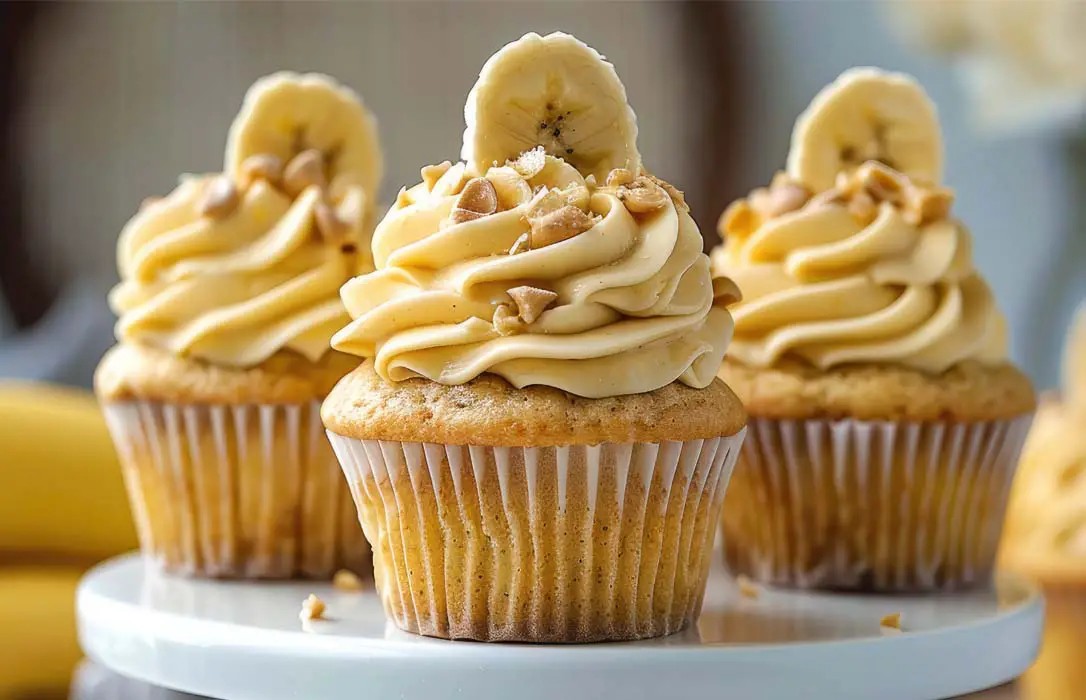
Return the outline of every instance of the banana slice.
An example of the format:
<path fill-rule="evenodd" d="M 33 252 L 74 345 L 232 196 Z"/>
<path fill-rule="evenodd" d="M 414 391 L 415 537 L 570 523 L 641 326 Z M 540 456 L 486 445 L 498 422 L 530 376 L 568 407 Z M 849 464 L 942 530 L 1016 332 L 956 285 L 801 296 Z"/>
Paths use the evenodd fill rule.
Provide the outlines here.
<path fill-rule="evenodd" d="M 636 173 L 642 165 L 637 148 L 637 127 L 635 114 L 628 104 L 625 89 L 614 69 L 598 52 L 568 34 L 554 33 L 544 37 L 531 33 L 501 49 L 487 61 L 469 95 L 465 109 L 466 124 L 462 157 L 474 172 L 486 172 L 492 165 L 501 165 L 538 146 L 542 146 L 547 154 L 564 159 L 585 176 L 593 174 L 602 182 L 613 168 L 624 168 Z"/>
<path fill-rule="evenodd" d="M 242 171 L 242 163 L 252 156 L 274 156 L 285 166 L 297 155 L 311 149 L 320 151 L 331 192 L 346 192 L 353 185 L 362 187 L 370 201 L 376 201 L 377 188 L 383 175 L 383 160 L 379 145 L 375 120 L 356 94 L 325 75 L 282 72 L 259 79 L 247 92 L 241 109 L 229 130 L 224 170 L 236 180 Z"/>
<path fill-rule="evenodd" d="M 797 120 L 793 131 L 787 166 L 788 175 L 817 193 L 831 189 L 839 172 L 848 172 L 869 160 L 879 161 L 920 182 L 937 186 L 942 178 L 943 146 L 936 108 L 923 89 L 911 76 L 870 68 L 855 68 L 847 71 L 819 93 Z"/>

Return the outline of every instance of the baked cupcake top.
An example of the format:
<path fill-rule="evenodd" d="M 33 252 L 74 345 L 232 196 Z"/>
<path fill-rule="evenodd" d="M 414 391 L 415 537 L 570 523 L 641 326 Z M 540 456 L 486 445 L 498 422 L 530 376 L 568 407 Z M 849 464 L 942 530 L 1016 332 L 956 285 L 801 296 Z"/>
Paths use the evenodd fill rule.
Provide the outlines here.
<path fill-rule="evenodd" d="M 178 187 L 164 198 L 149 201 L 122 231 L 117 251 L 121 282 L 110 294 L 110 304 L 118 316 L 117 339 L 228 368 L 254 367 L 281 351 L 291 351 L 315 363 L 328 352 L 332 334 L 350 320 L 337 294 L 341 284 L 371 265 L 367 246 L 374 216 L 373 198 L 383 170 L 374 120 L 356 95 L 326 76 L 280 73 L 261 79 L 251 87 L 229 132 L 223 173 L 183 176 Z"/>
<path fill-rule="evenodd" d="M 1003 559 L 1007 566 L 1053 583 L 1065 581 L 1079 585 L 1086 579 L 1086 302 L 1079 309 L 1065 346 L 1063 384 L 1059 393 L 1046 396 L 1038 411 L 1023 451 L 1009 506 L 1003 541 Z"/>
<path fill-rule="evenodd" d="M 766 369 L 796 361 L 822 371 L 858 364 L 877 364 L 940 375 L 963 361 L 996 366 L 1006 362 L 1006 325 L 989 288 L 973 266 L 971 233 L 952 214 L 953 193 L 942 185 L 943 144 L 935 106 L 912 77 L 870 68 L 850 69 L 819 93 L 795 124 L 786 168 L 771 184 L 732 204 L 720 221 L 725 244 L 713 252 L 714 273 L 735 279 L 745 299 L 732 306 L 736 331 L 727 359 L 751 368 Z"/>
<path fill-rule="evenodd" d="M 679 191 L 645 171 L 638 151 L 636 120 L 613 66 L 592 49 L 568 35 L 557 33 L 544 37 L 532 33 L 498 51 L 485 65 L 467 100 L 462 163 L 423 167 L 421 183 L 403 191 L 372 237 L 375 271 L 344 284 L 341 294 L 353 321 L 333 338 L 333 348 L 373 360 L 374 371 L 386 381 L 399 382 L 419 376 L 446 385 L 461 385 L 487 373 L 501 376 L 515 387 L 544 384 L 588 399 L 650 392 L 677 382 L 699 389 L 712 384 L 732 332 L 732 319 L 724 304 L 738 296 L 735 286 L 719 280 L 716 295 L 700 234 Z"/>

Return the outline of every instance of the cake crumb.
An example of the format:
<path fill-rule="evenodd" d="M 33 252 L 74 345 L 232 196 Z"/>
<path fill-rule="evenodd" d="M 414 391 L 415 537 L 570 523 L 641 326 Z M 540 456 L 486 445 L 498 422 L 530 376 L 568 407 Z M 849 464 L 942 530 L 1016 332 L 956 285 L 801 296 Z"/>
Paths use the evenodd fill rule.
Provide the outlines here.
<path fill-rule="evenodd" d="M 308 621 L 325 619 L 323 618 L 326 608 L 325 603 L 314 594 L 310 594 L 308 598 L 302 603 L 302 609 L 299 615 L 302 621 Z"/>
<path fill-rule="evenodd" d="M 882 617 L 880 621 L 880 630 L 885 633 L 893 634 L 902 632 L 901 621 L 901 612 L 896 612 Z"/>
<path fill-rule="evenodd" d="M 345 569 L 341 569 L 334 574 L 333 583 L 334 588 L 342 591 L 357 592 L 364 590 L 364 586 L 360 577 L 353 572 Z"/>
<path fill-rule="evenodd" d="M 736 580 L 740 593 L 743 598 L 756 599 L 760 596 L 760 590 L 756 584 L 751 579 L 744 575 L 738 575 Z"/>

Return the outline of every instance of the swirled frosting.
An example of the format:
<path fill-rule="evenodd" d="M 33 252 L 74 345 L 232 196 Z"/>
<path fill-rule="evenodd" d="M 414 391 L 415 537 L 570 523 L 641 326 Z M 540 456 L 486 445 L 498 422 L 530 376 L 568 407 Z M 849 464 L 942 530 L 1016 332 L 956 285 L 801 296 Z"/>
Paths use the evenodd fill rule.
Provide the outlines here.
<path fill-rule="evenodd" d="M 323 237 L 317 226 L 318 209 L 325 202 L 321 187 L 312 185 L 293 198 L 266 180 L 258 179 L 239 194 L 232 210 L 216 217 L 206 214 L 206 202 L 221 176 L 186 177 L 176 189 L 163 199 L 148 205 L 125 226 L 119 241 L 118 264 L 122 281 L 110 294 L 110 304 L 119 317 L 116 331 L 119 339 L 154 346 L 180 356 L 195 357 L 218 365 L 242 367 L 257 365 L 280 350 L 292 350 L 315 362 L 327 352 L 332 334 L 349 319 L 337 293 L 341 284 L 355 274 L 362 216 L 340 238 Z"/>
<path fill-rule="evenodd" d="M 971 235 L 961 222 L 940 211 L 933 216 L 909 207 L 930 195 L 892 171 L 888 175 L 900 188 L 887 190 L 854 180 L 822 196 L 794 195 L 798 186 L 780 179 L 774 186 L 734 205 L 724 220 L 726 244 L 713 253 L 714 273 L 731 277 L 743 291 L 744 300 L 732 307 L 736 332 L 728 358 L 753 367 L 768 367 L 787 357 L 800 358 L 822 369 L 853 363 L 894 363 L 937 374 L 964 360 L 1003 361 L 1006 355 L 1005 323 L 986 284 L 972 266 Z M 792 201 L 777 212 L 763 202 Z"/>
<path fill-rule="evenodd" d="M 495 185 L 500 203 L 492 213 L 457 223 L 454 214 L 465 201 L 460 196 L 473 175 L 461 164 L 450 168 L 435 182 L 424 182 L 404 192 L 373 234 L 373 253 L 377 270 L 348 282 L 340 292 L 353 321 L 332 339 L 335 349 L 374 359 L 375 370 L 388 381 L 420 376 L 445 384 L 462 384 L 486 372 L 500 375 L 517 387 L 541 383 L 589 398 L 648 392 L 677 381 L 699 389 L 708 386 L 716 375 L 732 332 L 732 319 L 725 307 L 715 305 L 708 257 L 702 252 L 702 238 L 678 191 L 657 181 L 645 184 L 658 207 L 648 211 L 625 198 L 622 186 L 598 186 L 559 159 L 548 156 L 546 168 L 521 175 L 511 167 L 491 168 L 484 176 Z M 554 192 L 579 193 L 583 229 L 559 241 L 543 240 L 532 216 L 542 200 Z M 501 308 L 517 309 L 509 290 L 528 286 L 547 301 L 544 310 L 522 311 L 511 331 L 503 328 Z"/>

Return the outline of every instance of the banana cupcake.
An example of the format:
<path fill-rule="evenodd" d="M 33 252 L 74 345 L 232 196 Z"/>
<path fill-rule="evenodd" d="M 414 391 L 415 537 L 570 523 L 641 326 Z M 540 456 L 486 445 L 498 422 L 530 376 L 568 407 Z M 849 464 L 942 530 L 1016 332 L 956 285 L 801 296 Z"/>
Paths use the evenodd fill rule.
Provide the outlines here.
<path fill-rule="evenodd" d="M 1036 400 L 1028 379 L 1007 360 L 1004 321 L 989 288 L 973 266 L 970 233 L 951 213 L 953 193 L 942 185 L 943 144 L 935 106 L 910 76 L 863 68 L 848 71 L 817 95 L 795 124 L 786 171 L 726 210 L 721 223 L 725 244 L 713 253 L 714 273 L 733 278 L 746 297 L 732 307 L 736 332 L 720 375 L 735 389 L 750 413 L 750 430 L 729 491 L 723 522 L 726 561 L 733 572 L 780 585 L 878 591 L 929 591 L 987 583 L 992 570 L 1009 485 Z"/>
<path fill-rule="evenodd" d="M 143 553 L 161 570 L 196 576 L 258 578 L 329 577 L 340 567 L 366 572 L 369 555 L 348 491 L 321 425 L 318 406 L 334 384 L 359 362 L 329 348 L 331 336 L 350 319 L 337 293 L 342 283 L 372 266 L 368 253 L 374 196 L 383 170 L 374 121 L 357 96 L 325 76 L 281 73 L 261 79 L 250 89 L 228 136 L 224 173 L 183 177 L 178 187 L 164 198 L 148 201 L 122 231 L 117 248 L 121 282 L 110 294 L 119 342 L 99 364 L 95 386 L 122 462 Z"/>
<path fill-rule="evenodd" d="M 677 189 L 644 171 L 637 147 L 637 124 L 616 71 L 597 52 L 570 36 L 558 33 L 543 37 L 532 33 L 498 51 L 485 65 L 467 100 L 463 161 L 422 168 L 422 183 L 404 190 L 372 238 L 376 271 L 348 282 L 341 294 L 354 321 L 334 337 L 332 346 L 367 360 L 339 383 L 323 405 L 323 419 L 354 494 L 367 537 L 373 545 L 377 586 L 389 618 L 402 629 L 429 636 L 494 641 L 581 642 L 652 637 L 681 631 L 699 615 L 723 493 L 743 435 L 745 416 L 739 400 L 716 376 L 733 328 L 725 303 L 737 293 L 726 279 L 713 284 L 700 233 Z"/>
<path fill-rule="evenodd" d="M 1022 681 L 1026 699 L 1069 700 L 1081 697 L 1086 677 L 1086 545 L 1086 303 L 1080 309 L 1065 348 L 1062 392 L 1044 397 L 1025 445 L 1011 496 L 1001 551 L 1001 566 L 1038 581 L 1044 590 L 1046 605 L 1045 633 L 1040 657 Z"/>

